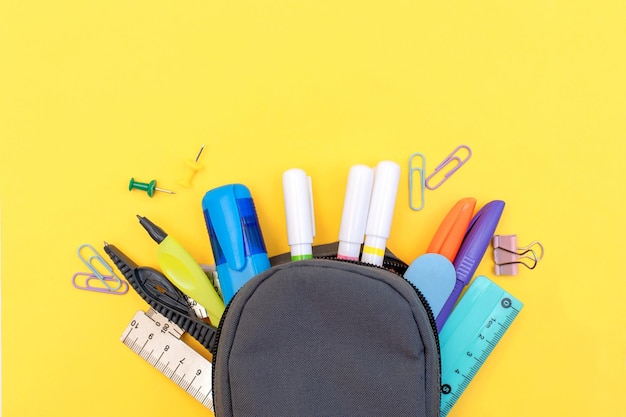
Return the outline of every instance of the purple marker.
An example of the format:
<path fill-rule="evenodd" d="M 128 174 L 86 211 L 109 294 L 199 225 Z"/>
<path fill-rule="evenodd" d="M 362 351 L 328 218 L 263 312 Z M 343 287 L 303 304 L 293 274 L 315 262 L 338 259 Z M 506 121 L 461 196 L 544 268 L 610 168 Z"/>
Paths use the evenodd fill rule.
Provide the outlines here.
<path fill-rule="evenodd" d="M 476 214 L 470 223 L 460 248 L 453 263 L 456 274 L 456 282 L 453 290 L 436 318 L 437 329 L 441 330 L 445 322 L 452 311 L 456 302 L 464 287 L 468 284 L 482 259 L 492 239 L 501 216 L 505 205 L 504 201 L 498 200 L 494 200 L 484 205 Z"/>

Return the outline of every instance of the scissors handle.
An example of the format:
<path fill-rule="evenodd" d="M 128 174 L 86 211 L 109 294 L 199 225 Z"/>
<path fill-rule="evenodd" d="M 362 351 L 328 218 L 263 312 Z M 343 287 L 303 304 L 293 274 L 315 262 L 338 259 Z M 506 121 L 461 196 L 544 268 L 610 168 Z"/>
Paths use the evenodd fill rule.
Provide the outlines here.
<path fill-rule="evenodd" d="M 160 272 L 155 269 L 147 267 L 139 267 L 114 245 L 105 244 L 104 250 L 122 273 L 133 288 L 150 306 L 187 332 L 209 351 L 213 349 L 217 329 L 209 324 L 197 318 L 191 307 L 187 304 L 185 295 L 179 290 Z"/>

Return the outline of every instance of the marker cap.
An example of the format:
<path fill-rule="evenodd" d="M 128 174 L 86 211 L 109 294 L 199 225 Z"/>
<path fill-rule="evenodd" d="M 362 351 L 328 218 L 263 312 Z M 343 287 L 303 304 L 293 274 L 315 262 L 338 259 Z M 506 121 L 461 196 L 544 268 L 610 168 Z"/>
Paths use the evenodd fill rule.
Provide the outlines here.
<path fill-rule="evenodd" d="M 371 264 L 379 266 L 383 265 L 384 258 L 387 239 L 382 237 L 369 235 L 366 236 L 362 254 L 361 259 L 362 262 Z"/>
<path fill-rule="evenodd" d="M 338 247 L 338 251 L 337 258 L 340 259 L 358 261 L 361 249 L 361 243 L 353 243 L 345 241 L 340 241 Z"/>
<path fill-rule="evenodd" d="M 365 241 L 361 258 L 362 263 L 363 262 L 381 266 L 383 262 L 386 242 L 389 237 L 396 199 L 400 172 L 400 167 L 397 163 L 389 161 L 382 161 L 375 167 L 373 186 L 365 232 Z"/>
<path fill-rule="evenodd" d="M 312 254 L 312 250 L 308 251 L 312 244 L 315 233 L 314 215 L 311 180 L 302 169 L 293 168 L 284 172 L 282 178 L 287 230 L 288 239 L 288 243 L 291 248 L 292 255 L 296 256 Z M 302 253 L 307 250 L 309 253 Z"/>
<path fill-rule="evenodd" d="M 312 244 L 296 244 L 291 246 L 291 255 L 292 261 L 307 259 L 312 259 Z"/>
<path fill-rule="evenodd" d="M 451 262 L 453 262 L 458 252 L 471 220 L 476 203 L 476 198 L 463 198 L 457 202 L 443 220 L 425 253 L 436 253 L 444 256 Z"/>
<path fill-rule="evenodd" d="M 368 215 L 365 234 L 388 238 L 389 236 L 397 194 L 400 171 L 400 167 L 397 163 L 389 161 L 382 161 L 375 167 L 373 186 Z"/>
<path fill-rule="evenodd" d="M 345 195 L 338 241 L 339 239 L 338 256 L 339 259 L 345 259 L 358 260 L 361 244 L 363 243 L 372 189 L 374 173 L 373 169 L 365 165 L 355 165 L 350 168 Z"/>

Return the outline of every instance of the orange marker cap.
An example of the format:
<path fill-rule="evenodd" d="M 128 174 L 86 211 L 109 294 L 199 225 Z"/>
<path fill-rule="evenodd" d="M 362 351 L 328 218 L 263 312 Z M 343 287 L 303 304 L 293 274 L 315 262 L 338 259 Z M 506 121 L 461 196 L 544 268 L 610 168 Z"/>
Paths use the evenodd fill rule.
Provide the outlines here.
<path fill-rule="evenodd" d="M 439 227 L 428 248 L 426 253 L 437 253 L 442 255 L 447 258 L 450 262 L 453 262 L 460 247 L 472 217 L 476 203 L 476 198 L 464 198 L 459 200 L 446 216 Z"/>

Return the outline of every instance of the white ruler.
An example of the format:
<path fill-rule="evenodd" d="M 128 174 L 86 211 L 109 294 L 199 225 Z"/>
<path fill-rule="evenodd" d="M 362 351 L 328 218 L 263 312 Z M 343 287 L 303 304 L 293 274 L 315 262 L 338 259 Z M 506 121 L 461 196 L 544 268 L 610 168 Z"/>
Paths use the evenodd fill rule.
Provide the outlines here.
<path fill-rule="evenodd" d="M 210 410 L 214 412 L 212 393 L 212 364 L 180 339 L 185 331 L 159 313 L 151 308 L 148 312 L 138 311 L 122 335 L 121 341 L 150 364 L 182 388 Z"/>

